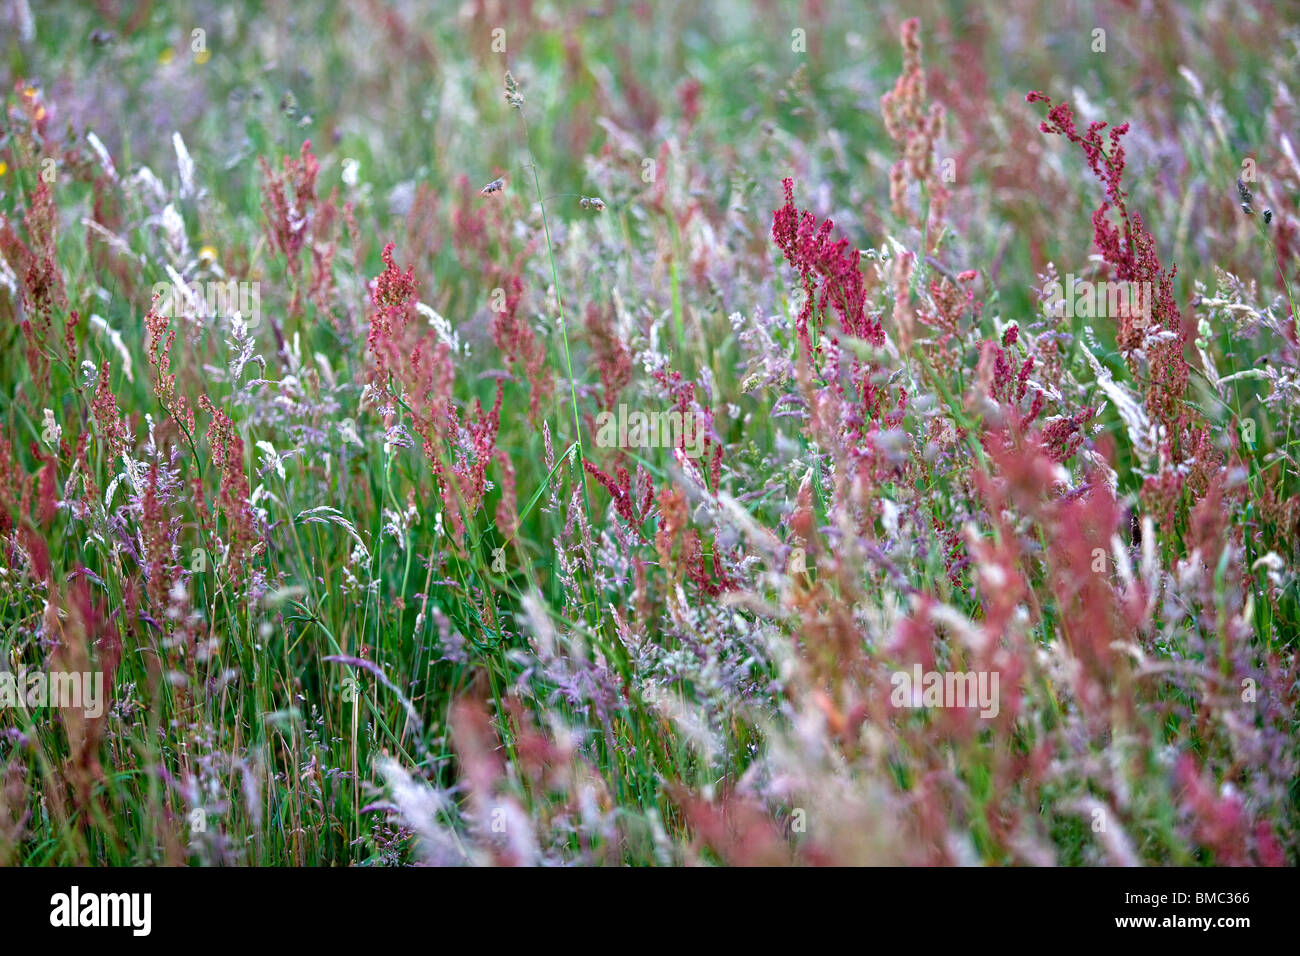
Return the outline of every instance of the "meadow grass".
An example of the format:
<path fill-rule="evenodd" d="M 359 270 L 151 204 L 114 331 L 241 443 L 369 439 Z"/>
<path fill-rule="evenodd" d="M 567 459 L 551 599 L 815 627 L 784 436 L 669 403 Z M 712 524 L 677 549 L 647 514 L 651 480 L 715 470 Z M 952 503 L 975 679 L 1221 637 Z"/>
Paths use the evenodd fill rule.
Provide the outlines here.
<path fill-rule="evenodd" d="M 863 10 L 852 4 L 583 5 L 149 4 L 136 13 L 59 4 L 5 12 L 5 112 L 0 134 L 0 664 L 14 673 L 96 670 L 107 675 L 106 708 L 0 705 L 0 863 L 28 865 L 737 864 L 1295 864 L 1297 857 L 1297 333 L 1296 19 L 1270 3 L 1180 9 L 1158 30 L 1126 6 L 925 3 Z M 1151 282 L 1150 314 L 1054 314 L 1045 289 L 1070 274 L 1086 282 Z M 702 423 L 705 443 L 599 445 L 596 420 L 620 405 Z M 912 670 L 1000 676 L 996 714 L 896 693 Z M 195 301 L 228 281 L 238 293 L 211 315 Z"/>

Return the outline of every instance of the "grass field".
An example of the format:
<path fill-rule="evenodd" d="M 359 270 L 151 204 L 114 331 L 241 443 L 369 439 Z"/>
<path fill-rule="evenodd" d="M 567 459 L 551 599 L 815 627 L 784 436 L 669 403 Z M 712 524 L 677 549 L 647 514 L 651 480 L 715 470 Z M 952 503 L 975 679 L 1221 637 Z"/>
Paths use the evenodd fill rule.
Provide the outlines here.
<path fill-rule="evenodd" d="M 835 2 L 51 3 L 5 0 L 0 18 L 0 865 L 810 865 L 1296 865 L 1300 854 L 1299 557 L 1300 10 L 1293 4 Z"/>

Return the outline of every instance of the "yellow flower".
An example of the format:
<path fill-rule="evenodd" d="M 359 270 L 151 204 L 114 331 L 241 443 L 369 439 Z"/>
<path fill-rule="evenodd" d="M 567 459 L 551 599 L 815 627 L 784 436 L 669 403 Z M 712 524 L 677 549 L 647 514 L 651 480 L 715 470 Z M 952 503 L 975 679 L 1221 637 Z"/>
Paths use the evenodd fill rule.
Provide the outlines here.
<path fill-rule="evenodd" d="M 0 161 L 0 176 L 4 176 L 7 172 L 7 163 Z"/>
<path fill-rule="evenodd" d="M 215 262 L 218 256 L 216 248 L 210 245 L 205 245 L 199 250 L 198 257 L 201 262 Z"/>
<path fill-rule="evenodd" d="M 35 118 L 38 122 L 44 119 L 46 115 L 46 108 L 42 105 L 39 104 L 35 112 Z"/>
<path fill-rule="evenodd" d="M 24 89 L 24 97 L 31 98 L 35 97 L 37 92 L 35 87 L 29 86 Z"/>
<path fill-rule="evenodd" d="M 174 57 L 174 51 L 170 48 L 165 48 L 160 54 L 157 61 L 164 66 L 171 63 Z"/>
<path fill-rule="evenodd" d="M 199 64 L 205 64 L 210 60 L 211 56 L 210 51 L 205 49 L 196 53 L 194 57 L 195 62 Z"/>

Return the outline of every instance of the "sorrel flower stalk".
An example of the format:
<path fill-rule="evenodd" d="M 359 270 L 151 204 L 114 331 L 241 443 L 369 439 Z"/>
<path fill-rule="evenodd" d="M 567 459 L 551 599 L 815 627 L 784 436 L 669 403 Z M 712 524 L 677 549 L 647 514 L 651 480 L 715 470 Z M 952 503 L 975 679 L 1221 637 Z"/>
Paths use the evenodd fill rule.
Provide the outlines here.
<path fill-rule="evenodd" d="M 141 536 L 146 582 L 146 591 L 150 602 L 156 608 L 164 608 L 172 585 L 173 554 L 170 521 L 160 500 L 158 463 L 154 460 L 150 467 L 141 498 Z"/>
<path fill-rule="evenodd" d="M 115 652 L 120 657 L 120 651 L 112 647 L 116 639 L 103 602 L 94 600 L 86 578 L 79 576 L 68 582 L 66 595 L 52 593 L 46 609 L 46 625 L 50 633 L 58 635 L 57 643 L 49 656 L 48 667 L 49 672 L 89 673 L 98 668 L 113 671 L 116 667 Z M 109 784 L 100 760 L 103 740 L 110 716 L 105 712 L 92 717 L 85 706 L 59 705 L 57 722 L 68 740 L 69 752 L 62 764 L 60 783 L 66 782 L 80 813 L 90 816 L 105 812 L 99 796 Z M 105 687 L 112 688 L 112 683 L 106 680 Z M 92 651 L 97 648 L 103 648 L 98 654 Z"/>
<path fill-rule="evenodd" d="M 593 357 L 600 376 L 602 387 L 601 407 L 606 410 L 612 410 L 620 393 L 631 382 L 633 365 L 631 351 L 619 336 L 612 314 L 612 306 L 602 307 L 591 301 L 586 308 L 585 323 Z"/>
<path fill-rule="evenodd" d="M 659 520 L 655 538 L 655 544 L 661 567 L 668 576 L 670 586 L 666 589 L 670 600 L 674 602 L 684 574 L 697 588 L 703 597 L 716 597 L 735 586 L 721 566 L 715 544 L 713 551 L 713 576 L 706 568 L 699 532 L 689 526 L 689 511 L 686 493 L 675 485 L 665 485 L 658 494 Z M 626 471 L 620 467 L 620 479 L 627 480 Z"/>
<path fill-rule="evenodd" d="M 1078 668 L 1069 671 L 1081 713 L 1097 734 L 1116 722 L 1128 724 L 1134 720 L 1131 668 L 1122 648 L 1142 623 L 1129 605 L 1122 601 L 1108 578 L 1093 569 L 1097 548 L 1108 554 L 1121 519 L 1120 507 L 1100 474 L 1091 474 L 1081 488 L 1066 494 L 1056 449 L 1049 448 L 1037 434 L 1014 444 L 989 443 L 990 471 L 976 471 L 974 480 L 990 516 L 996 516 L 1001 547 L 1020 551 L 1012 571 L 1032 583 L 1036 564 L 1041 560 L 1048 588 L 1037 587 L 1040 596 L 1054 596 L 1058 616 L 1053 626 Z M 1038 555 L 1030 551 L 1032 537 L 1018 535 L 1011 515 L 1023 516 L 1037 526 L 1042 550 Z M 992 600 L 1003 587 L 1004 572 L 982 575 L 981 590 L 987 588 Z"/>
<path fill-rule="evenodd" d="M 1133 283 L 1140 296 L 1139 309 L 1126 309 L 1118 318 L 1117 342 L 1128 361 L 1131 373 L 1138 375 L 1137 350 L 1144 350 L 1149 378 L 1146 396 L 1147 409 L 1165 429 L 1174 449 L 1179 447 L 1184 429 L 1195 424 L 1183 401 L 1189 370 L 1183 355 L 1184 338 L 1180 314 L 1174 300 L 1173 281 L 1178 267 L 1164 270 L 1157 254 L 1154 238 L 1144 227 L 1141 215 L 1128 209 L 1122 183 L 1126 155 L 1120 140 L 1129 130 L 1128 122 L 1112 128 L 1103 140 L 1104 121 L 1091 121 L 1085 133 L 1078 133 L 1071 108 L 1065 103 L 1054 105 L 1044 93 L 1032 91 L 1026 95 L 1027 102 L 1048 104 L 1048 119 L 1040 124 L 1041 132 L 1063 136 L 1080 147 L 1095 177 L 1105 187 L 1106 199 L 1093 213 L 1094 243 L 1118 280 Z M 1107 215 L 1113 207 L 1119 213 L 1119 226 L 1111 224 Z"/>
<path fill-rule="evenodd" d="M 987 451 L 995 440 L 1018 447 L 1044 409 L 1044 393 L 1036 388 L 1031 398 L 1027 396 L 1029 377 L 1036 361 L 1032 355 L 1023 360 L 1018 369 L 1007 351 L 1019 338 L 1019 327 L 1011 324 L 1004 333 L 1001 345 L 989 339 L 982 343 L 976 378 L 986 400 L 998 410 L 997 420 L 984 419 L 989 430 L 980 438 Z M 1071 415 L 1059 417 L 1042 427 L 1037 436 L 1052 461 L 1062 463 L 1072 458 L 1084 440 L 1082 428 L 1095 414 L 1095 408 L 1086 407 Z"/>
<path fill-rule="evenodd" d="M 148 335 L 148 360 L 154 372 L 154 392 L 163 407 L 179 427 L 183 429 L 193 445 L 194 415 L 184 395 L 177 395 L 175 389 L 175 375 L 171 370 L 171 351 L 175 343 L 176 333 L 170 326 L 170 318 L 157 312 L 157 295 L 145 319 L 145 324 Z"/>
<path fill-rule="evenodd" d="M 220 471 L 221 483 L 216 504 L 226 521 L 229 544 L 228 563 L 232 580 L 238 585 L 244 580 L 248 559 L 255 551 L 258 538 L 254 516 L 249 501 L 249 489 L 244 467 L 244 444 L 229 416 L 219 409 L 204 395 L 199 398 L 200 407 L 213 417 L 207 433 L 213 462 Z"/>
<path fill-rule="evenodd" d="M 919 21 L 913 17 L 901 26 L 900 36 L 904 57 L 904 68 L 893 89 L 881 96 L 881 108 L 887 132 L 901 150 L 902 156 L 894 163 L 890 173 L 890 194 L 892 211 L 896 217 L 917 228 L 925 224 L 928 234 L 926 253 L 930 253 L 938 239 L 937 223 L 942 220 L 949 195 L 934 167 L 935 146 L 942 135 L 945 111 L 938 103 L 925 108 L 926 84 L 923 68 Z M 906 202 L 909 182 L 919 185 L 928 204 L 927 220 L 924 224 Z"/>
<path fill-rule="evenodd" d="M 20 279 L 19 302 L 21 306 L 19 322 L 26 345 L 26 359 L 34 382 L 42 393 L 48 388 L 51 357 L 65 358 L 54 353 L 55 341 L 51 336 L 56 311 L 67 309 L 68 301 L 62 272 L 58 264 L 56 247 L 58 211 L 48 184 L 41 179 L 32 191 L 30 205 L 23 215 L 23 225 L 28 242 L 20 240 L 9 219 L 0 214 L 0 253 Z M 68 356 L 75 365 L 75 348 L 64 345 L 69 349 Z"/>
<path fill-rule="evenodd" d="M 367 342 L 373 365 L 372 383 L 389 427 L 399 418 L 396 406 L 399 397 L 405 401 L 416 431 L 424 441 L 424 451 L 431 461 L 438 461 L 437 447 L 450 436 L 451 397 L 453 374 L 449 347 L 428 330 L 421 332 L 416 308 L 417 292 L 413 266 L 401 271 L 393 257 L 393 243 L 388 243 L 381 254 L 386 269 L 375 279 L 372 295 L 373 306 Z"/>
<path fill-rule="evenodd" d="M 465 527 L 464 516 L 476 513 L 486 491 L 486 469 L 494 458 L 504 387 L 499 381 L 493 406 L 487 411 L 476 401 L 474 414 L 463 421 L 452 400 L 454 373 L 449 346 L 430 329 L 421 330 L 417 308 L 417 286 L 412 266 L 402 273 L 393 256 L 392 242 L 382 252 L 385 269 L 375 280 L 368 346 L 373 362 L 372 382 L 387 427 L 393 427 L 401 417 L 399 407 L 410 413 L 414 429 L 423 441 L 423 449 L 434 471 L 453 536 L 459 541 Z"/>
<path fill-rule="evenodd" d="M 1222 457 L 1210 442 L 1206 420 L 1185 398 L 1190 370 L 1183 353 L 1186 337 L 1172 289 L 1176 266 L 1164 271 L 1156 251 L 1154 238 L 1145 228 L 1139 214 L 1129 212 L 1122 184 L 1126 156 L 1119 139 L 1129 131 L 1127 122 L 1110 130 L 1105 140 L 1101 135 L 1107 123 L 1092 121 L 1083 135 L 1077 131 L 1071 109 L 1065 103 L 1053 105 L 1044 93 L 1029 92 L 1027 102 L 1049 104 L 1048 119 L 1039 125 L 1042 132 L 1061 135 L 1080 147 L 1095 177 L 1105 186 L 1106 200 L 1093 214 L 1094 242 L 1118 280 L 1133 283 L 1141 298 L 1138 309 L 1125 309 L 1118 318 L 1117 342 L 1135 378 L 1143 375 L 1137 356 L 1144 355 L 1146 380 L 1145 403 L 1151 418 L 1162 427 L 1160 473 L 1146 476 L 1140 494 L 1144 508 L 1161 516 L 1161 532 L 1172 535 L 1179 514 L 1186 507 L 1187 492 L 1203 493 L 1208 471 L 1217 469 Z M 1107 216 L 1113 206 L 1119 212 L 1120 225 L 1112 225 Z"/>
<path fill-rule="evenodd" d="M 794 204 L 793 179 L 787 178 L 782 182 L 786 203 L 774 213 L 771 235 L 789 264 L 798 271 L 806 295 L 796 322 L 796 331 L 804 354 L 815 368 L 820 368 L 820 347 L 815 347 L 812 338 L 820 338 L 828 307 L 833 305 L 840 318 L 840 326 L 844 333 L 863 339 L 874 345 L 881 345 L 885 339 L 879 322 L 867 314 L 865 308 L 866 289 L 860 267 L 860 253 L 856 248 L 849 253 L 849 239 L 830 240 L 834 222 L 828 219 L 819 224 L 811 212 L 799 210 Z"/>
<path fill-rule="evenodd" d="M 1176 777 L 1181 789 L 1181 807 L 1196 841 L 1212 853 L 1214 864 L 1222 866 L 1242 866 L 1254 864 L 1277 867 L 1286 865 L 1285 852 L 1276 839 L 1268 822 L 1262 821 L 1252 827 L 1251 817 L 1240 795 L 1231 791 L 1217 792 L 1212 779 L 1206 780 L 1198 770 L 1196 757 L 1186 752 L 1179 759 L 1176 769 Z"/>
<path fill-rule="evenodd" d="M 650 514 L 654 488 L 652 481 L 647 481 L 639 501 L 635 490 L 632 486 L 632 479 L 625 466 L 616 466 L 614 476 L 609 475 L 589 460 L 584 460 L 583 466 L 606 490 L 611 495 L 616 513 L 624 519 L 632 530 L 644 539 L 641 527 Z"/>
<path fill-rule="evenodd" d="M 908 387 L 894 388 L 876 377 L 882 370 L 876 361 L 864 360 L 852 340 L 879 348 L 886 341 L 878 310 L 867 310 L 868 293 L 879 286 L 880 278 L 862 274 L 858 249 L 849 250 L 848 239 L 831 240 L 832 221 L 818 222 L 813 214 L 794 207 L 792 182 L 784 181 L 786 204 L 775 212 L 772 236 L 791 264 L 799 271 L 806 297 L 795 327 L 802 346 L 793 374 L 808 408 L 808 434 L 833 456 L 837 484 L 842 482 L 845 493 L 854 479 L 862 479 L 860 490 L 872 484 L 872 469 L 890 470 L 899 463 L 884 448 L 892 441 L 882 433 L 899 427 L 907 411 Z M 907 298 L 912 254 L 899 255 L 893 276 L 895 291 L 895 319 L 900 321 L 900 339 L 904 341 L 915 318 Z M 831 305 L 838 314 L 839 329 L 821 333 Z M 810 324 L 819 341 L 811 342 Z M 839 334 L 844 333 L 851 341 L 841 342 Z"/>

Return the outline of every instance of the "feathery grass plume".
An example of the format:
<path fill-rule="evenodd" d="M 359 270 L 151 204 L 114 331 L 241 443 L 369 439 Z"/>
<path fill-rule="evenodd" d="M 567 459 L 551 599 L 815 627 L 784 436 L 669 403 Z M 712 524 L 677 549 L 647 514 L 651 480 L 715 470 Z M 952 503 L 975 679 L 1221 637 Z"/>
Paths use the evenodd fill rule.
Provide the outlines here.
<path fill-rule="evenodd" d="M 554 390 L 554 378 L 547 363 L 548 357 L 544 346 L 526 319 L 519 314 L 523 298 L 523 283 L 517 274 L 504 278 L 504 299 L 500 308 L 493 311 L 491 337 L 506 362 L 507 369 L 527 382 L 530 392 L 528 414 L 529 422 L 537 422 L 542 402 L 549 400 Z"/>
<path fill-rule="evenodd" d="M 154 372 L 153 392 L 162 406 L 177 426 L 184 429 L 187 435 L 192 436 L 194 431 L 194 414 L 185 396 L 176 393 L 176 375 L 172 370 L 172 350 L 176 342 L 176 332 L 169 317 L 158 312 L 158 297 L 155 298 L 145 318 L 145 327 L 148 334 L 148 361 Z"/>
<path fill-rule="evenodd" d="M 1071 108 L 1065 103 L 1053 105 L 1050 98 L 1036 90 L 1025 97 L 1029 103 L 1043 102 L 1048 106 L 1048 119 L 1039 124 L 1042 132 L 1064 136 L 1082 151 L 1094 175 L 1105 188 L 1106 201 L 1093 212 L 1094 243 L 1118 281 L 1134 283 L 1141 296 L 1151 299 L 1119 315 L 1118 343 L 1128 360 L 1131 373 L 1147 377 L 1146 405 L 1154 420 L 1165 426 L 1175 455 L 1189 433 L 1202 425 L 1184 404 L 1189 369 L 1183 356 L 1184 337 L 1180 313 L 1173 298 L 1173 282 L 1178 267 L 1164 271 L 1157 253 L 1154 238 L 1145 228 L 1140 213 L 1130 213 L 1122 181 L 1127 159 L 1120 139 L 1130 131 L 1128 122 L 1112 128 L 1104 140 L 1101 134 L 1108 124 L 1103 121 L 1091 121 L 1085 134 L 1078 133 Z M 1107 215 L 1113 207 L 1119 214 L 1120 224 L 1112 226 Z M 1139 369 L 1137 355 L 1140 349 L 1145 359 L 1145 370 Z"/>
<path fill-rule="evenodd" d="M 593 301 L 588 303 L 585 313 L 585 326 L 602 387 L 601 406 L 603 410 L 612 410 L 621 392 L 631 382 L 633 370 L 632 352 L 620 337 L 616 325 L 612 306 L 602 307 Z"/>

